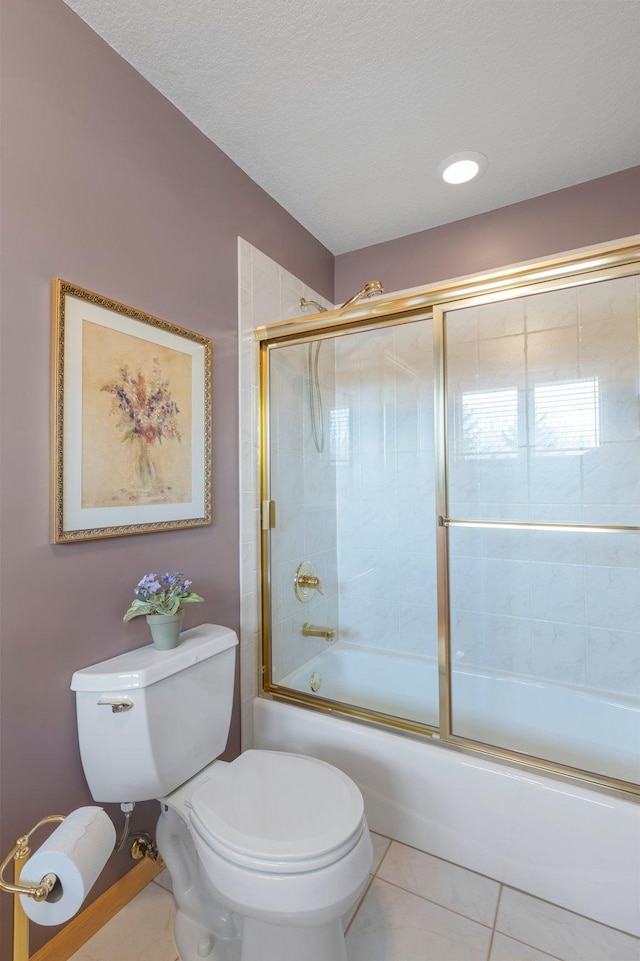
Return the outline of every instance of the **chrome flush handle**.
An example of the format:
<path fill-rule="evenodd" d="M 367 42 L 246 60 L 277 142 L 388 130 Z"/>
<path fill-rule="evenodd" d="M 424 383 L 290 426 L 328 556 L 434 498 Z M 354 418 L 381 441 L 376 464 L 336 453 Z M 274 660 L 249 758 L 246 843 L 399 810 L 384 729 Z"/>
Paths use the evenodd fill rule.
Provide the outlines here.
<path fill-rule="evenodd" d="M 111 706 L 112 713 L 122 713 L 131 709 L 134 705 L 132 701 L 128 698 L 104 697 L 98 700 L 97 704 L 102 705 Z"/>

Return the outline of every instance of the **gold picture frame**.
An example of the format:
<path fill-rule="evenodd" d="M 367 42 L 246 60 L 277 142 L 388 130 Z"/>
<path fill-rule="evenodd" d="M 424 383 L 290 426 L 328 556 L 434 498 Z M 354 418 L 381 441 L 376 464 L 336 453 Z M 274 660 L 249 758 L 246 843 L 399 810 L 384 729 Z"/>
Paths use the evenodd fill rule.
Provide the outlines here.
<path fill-rule="evenodd" d="M 212 343 L 211 339 L 57 278 L 53 282 L 51 542 L 55 544 L 203 526 L 211 523 L 211 482 Z"/>

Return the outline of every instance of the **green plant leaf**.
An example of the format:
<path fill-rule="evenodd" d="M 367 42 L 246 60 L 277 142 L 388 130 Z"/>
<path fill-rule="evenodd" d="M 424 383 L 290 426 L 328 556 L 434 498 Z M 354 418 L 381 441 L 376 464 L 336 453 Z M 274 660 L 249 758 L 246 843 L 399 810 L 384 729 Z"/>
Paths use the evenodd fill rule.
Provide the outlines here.
<path fill-rule="evenodd" d="M 126 622 L 139 615 L 148 614 L 153 612 L 153 608 L 151 604 L 136 599 L 132 602 L 131 606 L 124 615 L 123 620 Z"/>
<path fill-rule="evenodd" d="M 203 602 L 204 598 L 197 594 L 192 592 L 188 595 L 180 599 L 183 603 L 194 602 Z"/>

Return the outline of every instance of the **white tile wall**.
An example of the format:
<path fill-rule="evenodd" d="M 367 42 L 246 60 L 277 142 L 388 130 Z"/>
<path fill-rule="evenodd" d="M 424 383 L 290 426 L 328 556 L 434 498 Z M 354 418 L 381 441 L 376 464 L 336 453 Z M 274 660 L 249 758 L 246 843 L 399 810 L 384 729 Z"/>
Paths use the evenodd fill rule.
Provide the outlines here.
<path fill-rule="evenodd" d="M 401 327 L 346 335 L 336 340 L 336 379 L 339 402 L 348 408 L 354 426 L 348 462 L 337 467 L 338 544 L 341 637 L 351 643 L 436 657 L 435 575 L 435 512 L 433 470 L 433 378 L 431 323 L 422 321 Z"/>
<path fill-rule="evenodd" d="M 310 409 L 310 393 L 313 389 L 308 372 L 308 345 L 287 346 L 272 352 L 270 372 L 273 385 L 270 398 L 272 417 L 277 423 L 277 430 L 271 439 L 271 497 L 286 510 L 278 513 L 277 526 L 271 537 L 272 591 L 273 614 L 272 619 L 273 678 L 280 681 L 301 664 L 321 652 L 326 645 L 324 638 L 302 636 L 304 621 L 338 631 L 336 492 L 335 469 L 330 431 L 331 413 L 335 406 L 335 363 L 333 341 L 322 342 L 317 358 L 321 401 L 315 394 L 317 438 L 323 441 L 320 452 L 315 446 Z M 321 581 L 322 593 L 313 593 L 302 603 L 295 594 L 294 583 L 297 568 L 303 560 L 312 562 Z"/>
<path fill-rule="evenodd" d="M 518 450 L 513 456 L 481 458 L 465 456 L 455 413 L 450 418 L 450 514 L 454 517 L 533 520 L 587 524 L 637 524 L 640 513 L 640 455 L 638 338 L 640 281 L 631 276 L 581 288 L 450 312 L 448 321 L 449 411 L 460 407 L 463 392 L 518 386 Z M 465 662 L 615 693 L 640 695 L 640 537 L 636 534 L 580 534 L 537 532 L 485 532 L 482 537 L 451 530 L 453 648 Z M 598 379 L 598 443 L 577 453 L 549 452 L 535 446 L 534 387 L 539 384 L 589 377 Z M 470 617 L 464 612 L 482 614 L 475 625 L 480 637 L 473 641 Z"/>
<path fill-rule="evenodd" d="M 239 406 L 241 449 L 240 479 L 241 601 L 241 697 L 242 747 L 247 750 L 253 743 L 252 702 L 257 693 L 261 625 L 259 571 L 260 522 L 259 517 L 259 350 L 254 334 L 254 327 L 301 315 L 299 300 L 303 297 L 331 306 L 327 301 L 252 245 L 239 238 L 238 247 L 239 281 Z M 303 450 L 309 426 L 304 420 L 304 348 L 287 353 L 284 366 L 290 362 L 292 370 L 281 369 L 274 379 L 272 429 L 273 472 L 278 484 L 278 537 L 274 538 L 273 593 L 278 628 L 275 670 L 283 673 L 317 653 L 318 640 L 300 638 L 300 626 L 295 619 L 298 610 L 291 605 L 293 573 L 307 549 L 312 560 L 325 569 L 327 587 L 338 584 L 335 557 L 335 524 L 331 510 L 335 511 L 335 496 L 324 503 L 324 488 L 314 482 L 299 455 Z M 326 609 L 328 597 L 308 607 L 309 620 L 337 622 L 337 611 Z M 332 379 L 334 366 L 325 349 L 323 372 Z M 310 494 L 313 503 L 304 500 Z"/>

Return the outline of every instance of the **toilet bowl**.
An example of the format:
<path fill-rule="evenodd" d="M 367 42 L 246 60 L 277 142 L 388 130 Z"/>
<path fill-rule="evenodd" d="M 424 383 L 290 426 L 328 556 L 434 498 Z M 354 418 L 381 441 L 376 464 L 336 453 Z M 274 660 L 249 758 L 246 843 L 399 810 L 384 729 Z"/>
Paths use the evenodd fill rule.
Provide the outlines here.
<path fill-rule="evenodd" d="M 365 889 L 371 868 L 372 850 L 360 792 L 353 782 L 336 768 L 313 758 L 268 751 L 248 751 L 229 764 L 217 761 L 171 795 L 161 799 L 162 813 L 158 830 L 158 845 L 171 871 L 173 853 L 170 839 L 178 833 L 175 817 L 188 828 L 204 889 L 214 901 L 230 910 L 225 922 L 235 923 L 241 961 L 300 961 L 343 961 L 346 957 L 341 919 Z M 202 928 L 190 939 L 199 941 L 201 957 L 215 959 L 215 937 L 210 943 L 210 954 L 203 953 Z M 225 929 L 227 956 L 233 957 L 233 939 Z"/>
<path fill-rule="evenodd" d="M 346 961 L 342 917 L 353 907 L 368 882 L 373 853 L 361 793 L 352 780 L 332 765 L 306 756 L 259 750 L 247 751 L 229 763 L 217 760 L 226 743 L 231 713 L 236 637 L 232 631 L 211 624 L 184 633 L 176 651 L 158 652 L 150 645 L 75 673 L 71 684 L 76 693 L 81 760 L 95 801 L 160 799 L 161 813 L 157 828 L 157 844 L 170 874 L 177 907 L 175 938 L 183 961 Z"/>

